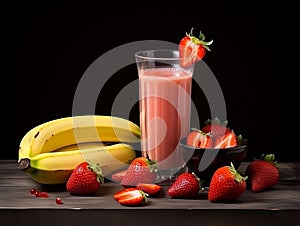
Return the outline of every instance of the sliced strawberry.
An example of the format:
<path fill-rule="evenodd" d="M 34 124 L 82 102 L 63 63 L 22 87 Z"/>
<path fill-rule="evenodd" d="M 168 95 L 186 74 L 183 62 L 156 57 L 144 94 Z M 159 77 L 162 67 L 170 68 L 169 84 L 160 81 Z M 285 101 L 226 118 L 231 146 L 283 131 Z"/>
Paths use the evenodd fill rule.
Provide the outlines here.
<path fill-rule="evenodd" d="M 191 31 L 188 35 L 188 32 L 185 37 L 180 40 L 179 45 L 179 54 L 180 58 L 182 58 L 181 62 L 181 66 L 183 67 L 187 67 L 201 60 L 205 55 L 207 50 L 210 51 L 209 47 L 208 46 L 212 44 L 213 41 L 206 42 L 205 40 L 205 36 L 200 31 L 199 38 L 195 37 L 192 34 L 192 28 Z"/>
<path fill-rule="evenodd" d="M 145 197 L 148 195 L 141 190 L 137 188 L 132 187 L 130 188 L 125 188 L 119 191 L 114 194 L 114 199 L 120 203 L 121 205 L 130 206 L 135 206 L 139 205 L 143 203 L 143 201 L 147 202 L 147 198 Z"/>
<path fill-rule="evenodd" d="M 112 174 L 111 179 L 116 182 L 121 182 L 127 171 L 127 169 L 126 169 L 124 170 L 123 170 L 116 172 Z"/>
<path fill-rule="evenodd" d="M 204 131 L 194 129 L 188 134 L 187 139 L 187 145 L 190 146 L 198 148 L 211 148 L 212 146 L 212 141 L 210 135 L 207 133 L 202 132 Z"/>
<path fill-rule="evenodd" d="M 226 148 L 238 146 L 238 138 L 234 132 L 232 131 L 229 132 L 223 136 L 217 139 L 215 142 L 214 148 Z"/>
<path fill-rule="evenodd" d="M 114 199 L 117 201 L 128 194 L 130 194 L 131 190 L 132 191 L 140 190 L 134 187 L 128 187 L 130 188 L 125 188 L 119 191 L 114 194 Z"/>
<path fill-rule="evenodd" d="M 157 193 L 161 190 L 161 186 L 157 184 L 142 183 L 138 183 L 136 187 L 141 190 L 150 195 L 153 195 Z"/>

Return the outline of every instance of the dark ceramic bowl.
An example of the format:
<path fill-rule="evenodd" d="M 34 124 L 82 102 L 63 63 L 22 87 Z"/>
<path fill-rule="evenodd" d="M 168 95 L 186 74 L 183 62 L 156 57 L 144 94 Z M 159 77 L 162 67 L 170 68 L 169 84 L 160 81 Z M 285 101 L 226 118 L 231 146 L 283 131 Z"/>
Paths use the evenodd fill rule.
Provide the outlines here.
<path fill-rule="evenodd" d="M 184 158 L 187 168 L 189 172 L 193 172 L 207 185 L 209 184 L 212 176 L 215 171 L 219 168 L 223 166 L 229 165 L 232 163 L 237 170 L 240 165 L 245 159 L 247 155 L 248 146 L 248 142 L 245 138 L 242 143 L 242 144 L 236 147 L 219 149 L 211 149 L 197 148 L 190 146 L 186 145 L 186 138 L 182 138 L 180 142 L 179 146 Z"/>

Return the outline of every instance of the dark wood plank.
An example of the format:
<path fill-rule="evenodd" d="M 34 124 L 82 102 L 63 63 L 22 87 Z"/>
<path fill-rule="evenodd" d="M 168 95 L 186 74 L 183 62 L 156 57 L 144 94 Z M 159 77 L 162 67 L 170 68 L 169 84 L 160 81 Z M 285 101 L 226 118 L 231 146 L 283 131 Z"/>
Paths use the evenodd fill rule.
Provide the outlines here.
<path fill-rule="evenodd" d="M 129 216 L 136 217 L 138 210 L 138 218 L 142 217 L 149 218 L 148 223 L 155 223 L 154 218 L 159 222 L 163 222 L 163 225 L 176 225 L 183 224 L 182 217 L 191 222 L 191 223 L 200 222 L 210 223 L 216 221 L 215 215 L 217 214 L 218 218 L 217 222 L 230 223 L 233 225 L 262 222 L 267 226 L 269 222 L 260 218 L 265 217 L 269 217 L 270 222 L 282 223 L 282 219 L 288 219 L 291 225 L 293 220 L 297 219 L 300 212 L 300 163 L 279 163 L 280 179 L 279 183 L 269 190 L 261 193 L 254 193 L 248 190 L 234 203 L 210 203 L 207 199 L 207 193 L 203 192 L 195 199 L 173 199 L 163 194 L 167 187 L 156 197 L 149 197 L 149 204 L 141 207 L 125 207 L 118 204 L 113 198 L 113 194 L 122 188 L 119 184 L 107 181 L 103 184 L 95 195 L 87 196 L 72 196 L 66 191 L 64 186 L 44 186 L 39 184 L 34 181 L 22 171 L 17 168 L 17 162 L 13 160 L 0 160 L 0 214 L 1 218 L 17 223 L 22 219 L 22 225 L 33 225 L 29 219 L 32 214 L 36 215 L 41 214 L 35 223 L 44 224 L 46 219 L 51 219 L 55 216 L 61 216 L 61 220 L 70 218 L 77 225 L 76 219 L 80 216 L 90 216 L 89 220 L 103 219 L 111 219 L 106 225 L 124 220 L 123 224 L 129 221 Z M 30 194 L 31 188 L 47 191 L 50 197 L 46 198 L 37 198 Z M 237 169 L 243 174 L 248 163 L 245 162 Z M 62 198 L 64 205 L 58 205 L 55 202 L 56 197 Z M 239 218 L 234 220 L 227 216 L 234 216 L 238 213 Z M 257 217 L 261 221 L 255 221 L 248 216 Z M 154 216 L 158 214 L 165 216 L 158 219 Z M 19 217 L 17 218 L 13 217 L 16 213 Z M 172 224 L 167 220 L 173 219 Z M 59 222 L 54 221 L 58 226 Z"/>

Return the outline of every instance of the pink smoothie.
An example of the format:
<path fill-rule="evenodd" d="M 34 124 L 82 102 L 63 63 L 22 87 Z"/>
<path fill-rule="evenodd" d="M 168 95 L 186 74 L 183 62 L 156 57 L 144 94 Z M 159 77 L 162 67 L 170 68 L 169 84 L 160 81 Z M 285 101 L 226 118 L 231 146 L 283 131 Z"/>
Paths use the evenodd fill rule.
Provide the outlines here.
<path fill-rule="evenodd" d="M 140 122 L 142 138 L 142 152 L 144 156 L 148 155 L 151 159 L 156 160 L 160 169 L 169 169 L 181 167 L 183 164 L 183 160 L 181 155 L 178 150 L 179 140 L 188 134 L 190 127 L 191 90 L 192 76 L 182 71 L 165 68 L 160 69 L 151 69 L 141 70 L 139 74 L 140 90 Z"/>

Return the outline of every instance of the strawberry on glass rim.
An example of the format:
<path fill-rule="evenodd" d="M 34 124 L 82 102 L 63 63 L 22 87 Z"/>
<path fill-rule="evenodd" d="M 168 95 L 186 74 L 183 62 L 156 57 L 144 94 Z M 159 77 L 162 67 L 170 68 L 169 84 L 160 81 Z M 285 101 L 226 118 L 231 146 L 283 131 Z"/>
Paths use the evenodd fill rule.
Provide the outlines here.
<path fill-rule="evenodd" d="M 190 32 L 191 33 L 186 33 L 186 36 L 180 40 L 179 47 L 179 57 L 182 58 L 181 62 L 181 66 L 184 67 L 188 67 L 195 63 L 199 61 L 205 56 L 206 52 L 206 51 L 210 51 L 209 45 L 213 44 L 213 40 L 207 42 L 206 43 L 204 34 L 200 32 L 199 36 L 198 38 L 192 35 L 193 27 Z"/>

